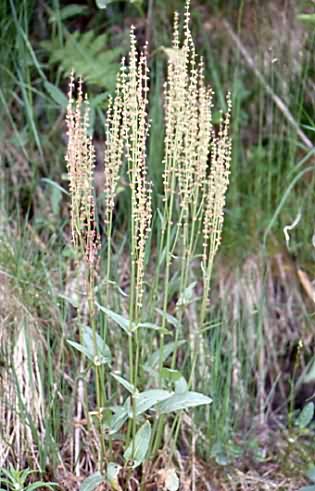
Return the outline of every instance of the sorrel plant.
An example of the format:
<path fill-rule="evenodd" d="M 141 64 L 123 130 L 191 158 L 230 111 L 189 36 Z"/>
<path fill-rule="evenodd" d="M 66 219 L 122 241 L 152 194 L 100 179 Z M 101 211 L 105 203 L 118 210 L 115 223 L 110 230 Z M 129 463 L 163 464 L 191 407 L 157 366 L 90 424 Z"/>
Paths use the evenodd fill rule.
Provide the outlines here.
<path fill-rule="evenodd" d="M 68 342 L 82 354 L 80 367 L 83 380 L 93 370 L 97 406 L 92 408 L 82 394 L 87 391 L 87 384 L 77 393 L 92 430 L 96 430 L 99 471 L 93 476 L 95 487 L 104 480 L 118 482 L 120 466 L 113 462 L 113 440 L 123 439 L 125 469 L 128 473 L 148 459 L 154 457 L 161 446 L 171 443 L 173 449 L 179 432 L 182 410 L 212 402 L 209 397 L 198 392 L 198 359 L 203 358 L 201 366 L 211 368 L 204 342 L 214 259 L 221 242 L 225 201 L 229 180 L 231 149 L 229 130 L 231 103 L 227 97 L 227 110 L 218 127 L 212 125 L 213 92 L 205 83 L 203 61 L 197 57 L 190 29 L 189 1 L 186 3 L 182 42 L 178 18 L 175 14 L 173 44 L 167 51 L 168 67 L 164 90 L 165 123 L 163 173 L 164 192 L 157 209 L 152 210 L 151 185 L 148 173 L 147 150 L 150 126 L 148 112 L 150 80 L 147 59 L 147 45 L 139 55 L 133 27 L 130 36 L 130 51 L 128 61 L 123 59 L 117 78 L 116 93 L 109 102 L 106 119 L 104 169 L 105 177 L 104 246 L 101 251 L 96 214 L 95 195 L 93 187 L 94 152 L 92 140 L 88 133 L 88 103 L 80 79 L 76 88 L 71 76 L 67 117 L 68 137 L 67 160 L 70 184 L 72 241 L 76 255 L 76 267 L 84 270 L 87 315 L 78 312 L 79 341 Z M 130 206 L 128 246 L 124 246 L 124 260 L 128 254 L 129 274 L 127 291 L 123 291 L 113 265 L 114 261 L 115 210 L 119 185 L 126 180 Z M 76 433 L 75 466 L 80 474 L 80 433 Z M 117 349 L 125 353 L 125 345 L 128 359 L 118 363 Z M 121 329 L 122 337 L 117 335 L 117 327 Z M 120 432 L 126 426 L 125 438 Z M 149 347 L 156 346 L 156 351 L 152 352 Z"/>

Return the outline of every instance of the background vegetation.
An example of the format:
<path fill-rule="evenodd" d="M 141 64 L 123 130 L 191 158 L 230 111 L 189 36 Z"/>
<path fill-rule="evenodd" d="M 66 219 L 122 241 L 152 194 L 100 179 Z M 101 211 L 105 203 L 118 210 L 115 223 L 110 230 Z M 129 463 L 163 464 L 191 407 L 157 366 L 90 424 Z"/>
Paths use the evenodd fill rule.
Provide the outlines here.
<path fill-rule="evenodd" d="M 195 467 L 195 485 L 202 489 L 296 489 L 303 484 L 306 470 L 314 464 L 312 427 L 314 382 L 314 195 L 314 3 L 289 0 L 240 1 L 192 1 L 192 29 L 198 52 L 204 56 L 206 78 L 215 90 L 214 123 L 218 123 L 221 110 L 226 110 L 225 93 L 232 91 L 232 163 L 222 245 L 215 264 L 206 349 L 211 361 L 211 370 L 204 370 L 197 387 L 214 400 L 208 410 L 185 414 L 174 459 L 180 475 L 183 489 L 191 489 L 190 467 Z M 95 471 L 94 436 L 87 431 L 84 420 L 76 421 L 77 397 L 80 378 L 80 359 L 66 341 L 73 338 L 75 313 L 80 301 L 80 274 L 75 270 L 69 221 L 69 200 L 65 157 L 67 138 L 64 121 L 67 104 L 67 85 L 72 67 L 85 80 L 91 106 L 91 130 L 96 151 L 95 183 L 100 214 L 103 206 L 103 149 L 105 114 L 109 95 L 113 93 L 121 56 L 128 54 L 130 27 L 133 23 L 140 47 L 148 40 L 151 77 L 150 115 L 152 136 L 148 150 L 149 173 L 153 183 L 153 208 L 159 203 L 162 190 L 163 122 L 161 98 L 171 37 L 173 12 L 185 9 L 182 0 L 157 0 L 126 2 L 7 0 L 0 2 L 0 208 L 0 467 L 33 470 L 37 473 L 24 476 L 27 482 L 51 479 L 63 489 L 74 489 L 78 482 L 72 455 L 73 433 L 79 425 L 86 441 L 81 458 L 81 479 Z M 129 267 L 124 253 L 129 212 L 125 181 L 121 181 L 114 217 L 113 253 L 117 283 L 123 294 L 129 287 Z M 154 482 L 163 465 L 163 452 L 149 473 Z M 169 301 L 169 313 L 174 313 L 177 292 L 175 279 Z M 124 355 L 118 338 L 111 341 L 118 359 Z M 191 434 L 196 436 L 197 451 L 192 453 Z"/>

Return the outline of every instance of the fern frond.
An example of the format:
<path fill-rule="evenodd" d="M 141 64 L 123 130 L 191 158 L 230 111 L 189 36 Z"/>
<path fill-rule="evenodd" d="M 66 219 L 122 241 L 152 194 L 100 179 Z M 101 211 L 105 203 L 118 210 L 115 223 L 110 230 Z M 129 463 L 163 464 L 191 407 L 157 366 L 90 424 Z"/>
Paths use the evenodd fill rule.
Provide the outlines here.
<path fill-rule="evenodd" d="M 117 71 L 119 70 L 119 59 L 122 53 L 122 48 L 108 48 L 108 40 L 106 34 L 97 35 L 91 30 L 84 33 L 77 32 L 67 33 L 65 44 L 62 46 L 57 38 L 52 41 L 46 41 L 41 44 L 50 53 L 49 63 L 54 64 L 58 63 L 61 70 L 69 75 L 73 69 L 78 74 L 87 82 L 111 90 L 114 88 Z"/>

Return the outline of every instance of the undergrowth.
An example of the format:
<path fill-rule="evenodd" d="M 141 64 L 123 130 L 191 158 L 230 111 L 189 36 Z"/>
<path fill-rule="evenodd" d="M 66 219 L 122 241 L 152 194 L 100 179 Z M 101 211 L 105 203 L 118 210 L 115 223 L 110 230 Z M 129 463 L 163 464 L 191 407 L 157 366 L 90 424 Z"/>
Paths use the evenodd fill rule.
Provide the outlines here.
<path fill-rule="evenodd" d="M 306 15 L 309 27 L 302 26 L 303 7 L 292 2 L 276 11 L 273 2 L 212 2 L 194 2 L 192 30 L 201 58 L 197 57 L 187 20 L 183 20 L 184 40 L 170 46 L 169 15 L 181 2 L 154 2 L 153 16 L 142 2 L 111 2 L 104 11 L 92 5 L 67 5 L 54 1 L 51 7 L 31 0 L 1 4 L 0 173 L 0 386 L 0 466 L 10 473 L 11 485 L 0 480 L 2 487 L 29 486 L 41 480 L 57 481 L 62 489 L 75 489 L 89 475 L 88 487 L 111 480 L 112 489 L 170 487 L 203 488 L 215 483 L 217 469 L 227 488 L 296 489 L 306 468 L 312 465 L 312 425 L 306 430 L 295 425 L 298 410 L 306 406 L 312 394 L 314 249 L 313 244 L 313 148 L 306 144 L 314 135 L 312 75 L 313 34 L 310 14 Z M 216 162 L 230 154 L 229 139 L 224 129 L 229 117 L 229 87 L 233 109 L 230 134 L 233 146 L 230 182 L 226 203 L 227 174 L 218 180 Z M 119 69 L 119 57 L 127 51 L 127 26 L 136 25 L 131 41 L 132 51 Z M 71 80 L 71 105 L 66 97 L 66 78 L 72 66 L 83 80 Z M 222 209 L 225 215 L 223 240 L 218 255 L 216 239 L 222 232 Z M 183 405 L 165 409 L 174 397 Z M 211 80 L 215 93 L 214 99 L 204 80 Z M 272 462 L 274 482 L 269 477 L 268 463 Z M 68 173 L 63 159 L 68 144 Z M 205 404 L 190 410 L 191 401 Z M 282 111 L 277 104 L 277 95 L 283 102 Z M 68 134 L 63 123 L 67 112 Z M 216 180 L 216 196 L 210 193 Z M 217 213 L 216 224 L 209 221 Z"/>

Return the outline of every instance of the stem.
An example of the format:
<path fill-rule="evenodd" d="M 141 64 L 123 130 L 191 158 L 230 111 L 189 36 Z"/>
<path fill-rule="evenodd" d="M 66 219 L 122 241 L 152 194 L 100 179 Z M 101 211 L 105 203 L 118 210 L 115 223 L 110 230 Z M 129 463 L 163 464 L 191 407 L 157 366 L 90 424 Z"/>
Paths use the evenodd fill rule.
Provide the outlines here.
<path fill-rule="evenodd" d="M 112 224 L 113 214 L 111 210 L 109 217 L 109 221 L 107 227 L 107 247 L 106 270 L 106 275 L 105 298 L 105 306 L 108 307 L 109 289 L 109 284 L 111 276 L 111 260 L 112 256 L 111 251 L 112 247 L 111 246 Z M 105 316 L 104 323 L 103 339 L 106 341 L 108 322 L 107 316 Z"/>
<path fill-rule="evenodd" d="M 98 428 L 100 439 L 100 462 L 101 469 L 104 463 L 105 453 L 105 442 L 102 436 L 102 426 L 101 422 L 102 416 L 102 412 L 105 402 L 105 396 L 102 384 L 101 373 L 100 367 L 94 364 L 94 368 L 96 383 L 96 397 L 98 413 L 97 415 L 98 421 Z M 88 274 L 88 304 L 90 320 L 93 336 L 94 351 L 96 358 L 98 355 L 98 350 L 96 332 L 95 305 L 94 271 L 93 265 L 89 265 Z"/>
<path fill-rule="evenodd" d="M 175 172 L 172 172 L 171 186 L 169 207 L 166 206 L 165 214 L 167 214 L 166 219 L 167 226 L 166 233 L 166 250 L 165 255 L 166 259 L 165 280 L 164 286 L 163 301 L 163 312 L 164 314 L 162 320 L 162 331 L 160 337 L 160 348 L 159 371 L 159 383 L 161 383 L 161 375 L 163 362 L 164 334 L 163 330 L 166 326 L 166 318 L 168 302 L 168 297 L 169 281 L 171 261 L 171 256 L 170 252 L 171 248 L 171 239 L 172 219 L 174 203 L 175 181 Z"/>

